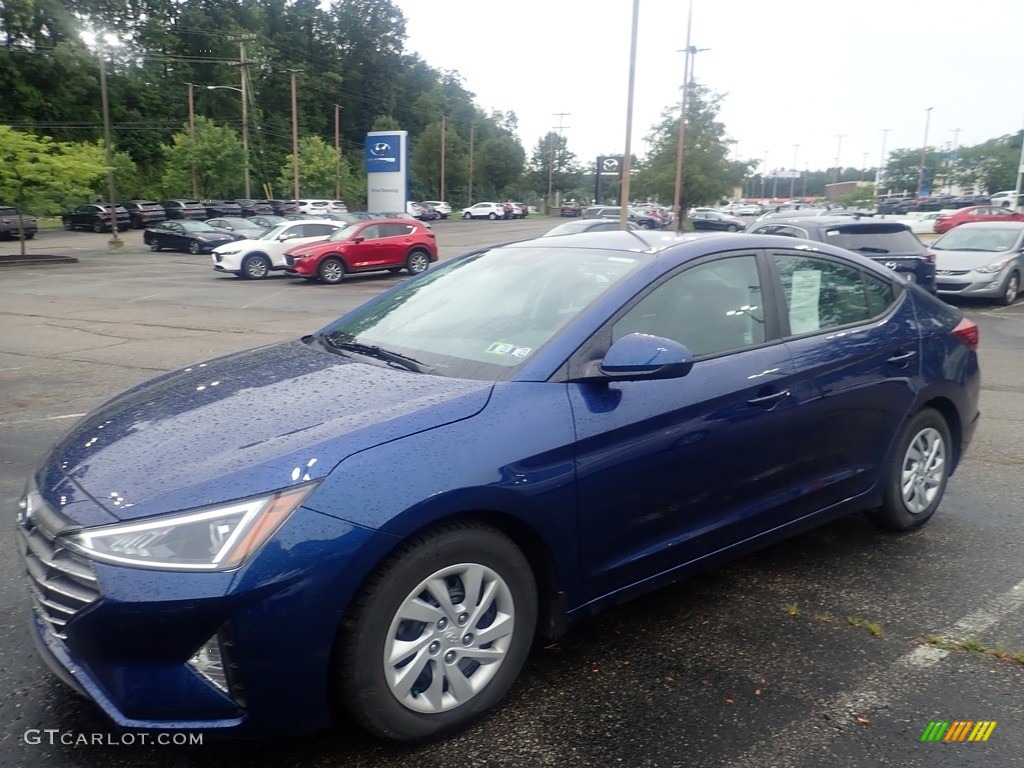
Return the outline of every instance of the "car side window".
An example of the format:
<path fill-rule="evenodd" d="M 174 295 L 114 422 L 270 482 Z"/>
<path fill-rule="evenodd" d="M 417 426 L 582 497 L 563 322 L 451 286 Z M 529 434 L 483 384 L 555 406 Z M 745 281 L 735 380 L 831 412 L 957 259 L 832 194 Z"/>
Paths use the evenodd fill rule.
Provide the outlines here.
<path fill-rule="evenodd" d="M 312 223 L 303 225 L 301 232 L 300 237 L 318 237 L 327 236 L 336 230 L 337 227 L 325 224 Z"/>
<path fill-rule="evenodd" d="M 358 234 L 365 239 L 363 240 L 375 240 L 381 238 L 381 229 L 380 225 L 375 224 L 364 227 Z"/>
<path fill-rule="evenodd" d="M 867 321 L 882 314 L 896 299 L 891 283 L 855 268 L 824 259 L 800 255 L 772 254 L 782 283 L 791 335 L 799 335 Z"/>
<path fill-rule="evenodd" d="M 760 279 L 754 254 L 721 258 L 692 267 L 668 279 L 643 298 L 614 324 L 612 330 L 613 341 L 631 333 L 642 333 L 665 337 L 683 344 L 696 356 L 715 355 L 762 343 L 765 339 L 764 313 Z"/>
<path fill-rule="evenodd" d="M 413 231 L 414 227 L 413 225 L 400 224 L 396 223 L 392 224 L 391 223 L 380 225 L 381 233 L 380 237 L 394 237 L 405 236 L 409 234 Z"/>

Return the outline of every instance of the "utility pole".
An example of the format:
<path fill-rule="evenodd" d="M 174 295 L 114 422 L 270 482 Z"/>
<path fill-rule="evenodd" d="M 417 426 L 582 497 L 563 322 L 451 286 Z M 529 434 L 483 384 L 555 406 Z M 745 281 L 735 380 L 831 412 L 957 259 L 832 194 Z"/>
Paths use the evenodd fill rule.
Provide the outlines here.
<path fill-rule="evenodd" d="M 923 144 L 921 152 L 917 190 L 917 196 L 921 198 L 924 183 L 926 162 L 927 145 L 930 116 L 933 107 L 926 108 L 926 119 Z"/>
<path fill-rule="evenodd" d="M 255 40 L 255 35 L 248 34 L 229 37 L 230 41 L 237 41 L 240 45 L 240 74 L 242 109 L 242 134 L 244 161 L 244 192 L 246 199 L 251 198 L 251 181 L 248 120 L 249 83 L 247 54 L 246 49 L 246 41 Z"/>
<path fill-rule="evenodd" d="M 475 125 L 471 123 L 470 128 L 469 159 L 468 197 L 467 204 L 471 206 L 472 202 L 473 163 L 474 144 L 475 132 Z"/>
<path fill-rule="evenodd" d="M 340 148 L 340 105 L 335 104 L 335 150 L 336 154 L 335 185 L 335 199 L 340 201 L 340 163 L 341 159 Z"/>
<path fill-rule="evenodd" d="M 118 235 L 117 220 L 115 179 L 112 158 L 112 143 L 109 112 L 109 103 L 105 70 L 105 50 L 101 36 L 97 36 L 100 80 L 101 88 L 101 101 L 103 117 L 105 149 L 105 160 L 108 167 L 108 181 L 112 236 L 107 246 L 112 250 L 119 249 L 123 244 Z"/>
<path fill-rule="evenodd" d="M 298 125 L 297 102 L 297 82 L 296 75 L 304 70 L 289 69 L 285 71 L 290 72 L 291 92 L 293 166 L 293 186 L 294 198 L 297 206 L 299 205 L 300 193 L 299 160 Z"/>
<path fill-rule="evenodd" d="M 445 201 L 445 155 L 446 133 L 446 116 L 441 114 L 441 124 L 440 169 L 440 200 Z"/>
<path fill-rule="evenodd" d="M 674 191 L 673 211 L 677 233 L 683 230 L 685 216 L 681 209 L 685 126 L 689 86 L 689 74 L 692 16 L 693 4 L 691 0 L 688 9 L 686 44 L 684 51 L 684 71 L 679 122 L 677 132 L 677 148 Z"/>
<path fill-rule="evenodd" d="M 549 168 L 548 191 L 548 206 L 549 214 L 552 206 L 553 178 L 553 174 L 556 151 L 555 143 L 550 140 L 551 135 L 549 132 Z M 560 144 L 562 137 L 563 123 L 564 117 L 571 115 L 571 113 L 553 113 L 553 116 L 559 117 L 559 126 L 550 128 L 558 131 L 558 138 Z"/>
<path fill-rule="evenodd" d="M 189 135 L 192 148 L 190 161 L 191 171 L 192 193 L 192 198 L 198 198 L 198 182 L 194 156 L 195 148 L 195 123 L 193 83 L 188 82 L 188 115 Z"/>

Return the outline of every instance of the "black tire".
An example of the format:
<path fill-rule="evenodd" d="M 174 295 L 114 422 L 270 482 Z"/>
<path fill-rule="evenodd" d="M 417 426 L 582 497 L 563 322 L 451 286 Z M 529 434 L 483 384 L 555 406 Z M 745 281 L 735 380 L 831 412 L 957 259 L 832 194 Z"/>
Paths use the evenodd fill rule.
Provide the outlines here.
<path fill-rule="evenodd" d="M 463 214 L 462 218 L 466 220 L 470 220 L 473 216 L 468 212 Z"/>
<path fill-rule="evenodd" d="M 343 705 L 359 723 L 376 736 L 398 741 L 420 740 L 461 729 L 496 705 L 514 683 L 526 659 L 536 630 L 536 585 L 528 561 L 512 541 L 502 533 L 478 522 L 448 523 L 410 538 L 380 565 L 355 598 L 339 632 L 335 650 L 335 675 Z M 417 678 L 408 683 L 408 692 L 392 691 L 383 658 L 387 647 L 398 635 L 436 635 L 436 639 L 416 653 L 424 660 Z M 427 580 L 445 578 L 447 600 L 454 605 L 451 616 L 437 603 L 438 622 L 402 618 L 402 608 L 414 597 L 428 593 Z M 477 647 L 475 635 L 500 627 L 494 621 L 497 611 L 512 618 L 511 629 Z M 482 574 L 480 596 L 487 587 L 488 603 L 477 604 L 479 599 L 466 599 L 464 575 Z M 501 657 L 496 663 L 473 667 L 469 656 L 462 656 L 463 649 L 493 652 Z M 430 700 L 443 689 L 451 698 L 466 697 L 460 702 Z M 472 610 L 482 611 L 476 623 L 471 619 Z M 454 675 L 459 675 L 460 685 L 453 685 Z"/>
<path fill-rule="evenodd" d="M 428 253 L 420 249 L 414 249 L 408 255 L 406 261 L 406 268 L 409 273 L 414 276 L 420 274 L 428 269 L 430 262 Z"/>
<path fill-rule="evenodd" d="M 74 231 L 75 227 L 70 219 L 64 220 L 63 224 L 65 231 Z"/>
<path fill-rule="evenodd" d="M 387 271 L 392 274 L 399 274 L 404 269 L 401 267 L 391 267 L 393 268 L 388 268 Z"/>
<path fill-rule="evenodd" d="M 497 219 L 498 217 L 496 213 L 492 212 L 488 215 L 488 218 L 493 221 Z"/>
<path fill-rule="evenodd" d="M 1020 276 L 1018 272 L 1013 271 L 1008 278 L 1002 295 L 998 302 L 1003 306 L 1009 306 L 1015 303 L 1020 290 Z"/>
<path fill-rule="evenodd" d="M 246 256 L 242 262 L 239 275 L 246 279 L 258 280 L 266 278 L 269 274 L 270 268 L 270 264 L 267 258 L 259 254 Z"/>
<path fill-rule="evenodd" d="M 909 531 L 924 525 L 932 516 L 941 502 L 948 479 L 953 459 L 953 449 L 949 428 L 943 416 L 932 408 L 924 408 L 910 420 L 896 444 L 890 464 L 886 471 L 884 495 L 882 505 L 865 513 L 871 521 L 880 527 L 895 531 Z"/>
<path fill-rule="evenodd" d="M 190 254 L 197 255 L 201 252 L 201 248 L 197 240 L 191 240 L 188 247 L 188 250 Z"/>
<path fill-rule="evenodd" d="M 734 233 L 739 231 L 739 227 L 735 225 L 730 225 L 727 227 L 727 231 L 731 233 Z"/>
<path fill-rule="evenodd" d="M 33 232 L 32 233 L 28 233 L 24 235 L 24 240 L 29 240 L 33 239 L 36 235 L 36 234 L 37 233 Z"/>
<path fill-rule="evenodd" d="M 318 276 L 321 282 L 332 285 L 341 283 L 345 276 L 346 271 L 344 263 L 341 259 L 332 256 L 326 258 L 321 261 L 318 267 Z"/>
<path fill-rule="evenodd" d="M 154 252 L 160 252 L 162 247 L 158 238 L 153 238 L 149 244 L 150 250 Z"/>
<path fill-rule="evenodd" d="M 93 221 L 91 229 L 95 233 L 102 233 L 105 228 L 101 221 L 97 219 Z"/>
<path fill-rule="evenodd" d="M 141 219 L 136 217 L 131 219 L 131 227 L 134 229 L 141 229 L 145 226 Z"/>

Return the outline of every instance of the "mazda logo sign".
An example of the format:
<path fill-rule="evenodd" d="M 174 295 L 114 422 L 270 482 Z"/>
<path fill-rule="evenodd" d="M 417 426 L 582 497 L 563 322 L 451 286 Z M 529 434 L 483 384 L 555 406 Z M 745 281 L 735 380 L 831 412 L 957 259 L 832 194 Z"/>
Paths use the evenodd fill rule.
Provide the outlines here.
<path fill-rule="evenodd" d="M 390 145 L 385 142 L 377 142 L 373 147 L 370 152 L 375 156 L 380 156 L 385 154 L 390 151 Z"/>
<path fill-rule="evenodd" d="M 619 166 L 619 161 L 615 158 L 605 158 L 602 164 L 602 169 L 605 171 L 613 172 L 618 170 Z"/>
<path fill-rule="evenodd" d="M 886 267 L 892 270 L 896 270 L 898 266 L 896 262 L 888 261 L 884 263 Z"/>

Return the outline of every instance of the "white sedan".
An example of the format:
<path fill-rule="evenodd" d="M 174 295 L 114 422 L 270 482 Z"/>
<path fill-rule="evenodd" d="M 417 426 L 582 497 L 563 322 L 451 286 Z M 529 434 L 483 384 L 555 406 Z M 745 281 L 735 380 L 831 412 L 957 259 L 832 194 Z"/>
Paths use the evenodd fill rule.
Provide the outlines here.
<path fill-rule="evenodd" d="M 504 205 L 493 202 L 481 202 L 462 210 L 461 214 L 463 219 L 484 218 L 488 218 L 492 220 L 498 219 L 504 217 Z"/>
<path fill-rule="evenodd" d="M 285 252 L 292 247 L 324 239 L 343 226 L 344 222 L 325 220 L 297 220 L 276 226 L 257 238 L 233 242 L 214 248 L 212 254 L 214 269 L 218 271 L 232 273 L 241 278 L 260 279 L 267 277 L 270 271 L 285 269 Z"/>

